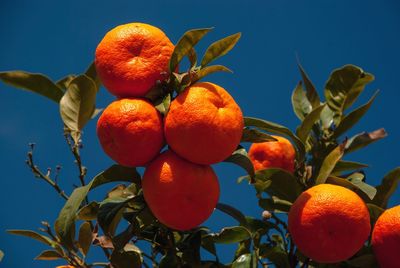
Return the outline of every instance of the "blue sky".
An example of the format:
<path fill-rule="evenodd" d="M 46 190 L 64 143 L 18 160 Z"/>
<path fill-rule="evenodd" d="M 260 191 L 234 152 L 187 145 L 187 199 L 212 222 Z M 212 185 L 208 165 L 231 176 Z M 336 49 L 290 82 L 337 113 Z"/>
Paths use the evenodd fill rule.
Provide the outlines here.
<path fill-rule="evenodd" d="M 368 182 L 376 185 L 386 172 L 400 165 L 398 154 L 400 150 L 400 128 L 398 121 L 400 42 L 400 3 L 396 1 L 235 1 L 94 1 L 54 1 L 2 0 L 0 4 L 0 71 L 16 69 L 43 73 L 56 80 L 67 74 L 82 72 L 93 59 L 96 46 L 106 32 L 117 25 L 137 21 L 161 27 L 174 43 L 187 29 L 215 26 L 214 30 L 200 43 L 199 50 L 203 51 L 210 42 L 236 32 L 242 32 L 242 38 L 232 52 L 219 61 L 233 70 L 234 74 L 217 74 L 210 76 L 209 80 L 226 88 L 240 105 L 245 115 L 258 117 L 285 125 L 294 130 L 299 122 L 291 110 L 290 97 L 292 90 L 300 78 L 296 64 L 296 54 L 300 57 L 302 64 L 320 91 L 332 70 L 345 64 L 352 63 L 375 75 L 376 80 L 368 86 L 358 104 L 365 102 L 373 93 L 376 88 L 381 89 L 378 97 L 366 116 L 349 134 L 385 127 L 390 136 L 361 152 L 350 155 L 349 159 L 371 164 L 366 170 Z M 2 174 L 0 182 L 1 194 L 0 248 L 6 255 L 0 267 L 52 267 L 62 262 L 48 262 L 31 260 L 46 247 L 26 238 L 7 235 L 4 230 L 13 228 L 36 229 L 43 219 L 53 223 L 64 202 L 45 183 L 34 178 L 24 163 L 29 142 L 37 143 L 35 157 L 38 165 L 44 169 L 62 164 L 60 183 L 68 193 L 78 181 L 73 160 L 63 139 L 61 122 L 57 105 L 41 97 L 0 84 L 0 159 Z M 236 185 L 236 178 L 244 174 L 240 168 L 225 163 L 214 166 L 222 186 L 221 201 L 235 206 L 249 215 L 258 216 L 261 212 L 257 205 L 252 188 L 245 184 Z M 102 152 L 95 134 L 95 120 L 86 126 L 84 137 L 83 162 L 88 166 L 89 178 L 111 165 L 112 161 Z M 215 231 L 226 225 L 233 225 L 234 221 L 216 211 L 207 224 Z M 103 89 L 97 99 L 98 107 L 104 107 L 114 99 Z M 102 187 L 92 198 L 102 199 L 107 187 Z M 231 247 L 223 252 L 223 260 L 231 260 Z M 391 200 L 390 205 L 400 204 L 398 190 L 395 197 Z"/>

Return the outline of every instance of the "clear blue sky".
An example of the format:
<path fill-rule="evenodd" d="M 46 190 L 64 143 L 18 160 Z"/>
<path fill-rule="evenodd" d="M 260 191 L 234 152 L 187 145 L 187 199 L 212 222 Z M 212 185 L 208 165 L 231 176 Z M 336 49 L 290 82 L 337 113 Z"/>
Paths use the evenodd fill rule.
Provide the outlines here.
<path fill-rule="evenodd" d="M 400 6 L 399 1 L 268 1 L 120 1 L 77 0 L 61 1 L 0 0 L 0 71 L 17 69 L 46 74 L 55 80 L 67 74 L 82 72 L 93 59 L 96 46 L 106 32 L 117 25 L 133 21 L 145 22 L 162 28 L 174 43 L 187 29 L 214 26 L 214 31 L 207 36 L 199 47 L 202 52 L 208 43 L 238 31 L 242 32 L 242 38 L 235 49 L 219 62 L 234 70 L 234 74 L 217 74 L 208 78 L 229 90 L 242 108 L 245 115 L 259 117 L 285 125 L 294 130 L 298 122 L 291 110 L 290 97 L 293 88 L 300 78 L 296 64 L 296 52 L 316 86 L 321 90 L 331 70 L 349 63 L 355 64 L 376 76 L 376 80 L 368 87 L 359 103 L 365 102 L 377 88 L 382 89 L 367 115 L 350 134 L 355 134 L 364 130 L 371 131 L 384 126 L 390 136 L 362 152 L 352 154 L 349 159 L 371 164 L 367 171 L 367 179 L 374 185 L 388 171 L 399 165 L 400 138 L 399 116 Z M 78 184 L 75 167 L 63 139 L 62 128 L 57 105 L 41 97 L 0 84 L 0 161 L 1 165 L 0 194 L 1 215 L 0 226 L 0 249 L 6 253 L 0 267 L 53 267 L 61 262 L 32 261 L 33 257 L 46 248 L 39 243 L 29 239 L 6 234 L 4 230 L 13 228 L 36 229 L 42 219 L 53 223 L 63 203 L 61 198 L 43 182 L 34 178 L 24 163 L 29 141 L 37 144 L 35 155 L 38 165 L 44 168 L 62 165 L 60 184 L 70 193 L 73 183 Z M 261 212 L 257 205 L 252 188 L 246 184 L 236 185 L 236 177 L 243 175 L 241 168 L 227 164 L 215 165 L 222 188 L 221 201 L 235 206 L 249 215 L 258 216 Z M 89 169 L 90 178 L 113 163 L 101 150 L 95 134 L 95 120 L 85 128 L 83 160 Z M 234 221 L 216 211 L 207 224 L 215 231 L 226 225 L 233 225 Z M 104 107 L 114 99 L 103 89 L 98 96 L 98 106 Z M 102 198 L 107 187 L 103 187 L 92 198 Z M 228 261 L 231 257 L 230 250 L 224 250 L 222 259 Z M 400 203 L 399 190 L 396 198 L 391 200 L 391 205 Z"/>

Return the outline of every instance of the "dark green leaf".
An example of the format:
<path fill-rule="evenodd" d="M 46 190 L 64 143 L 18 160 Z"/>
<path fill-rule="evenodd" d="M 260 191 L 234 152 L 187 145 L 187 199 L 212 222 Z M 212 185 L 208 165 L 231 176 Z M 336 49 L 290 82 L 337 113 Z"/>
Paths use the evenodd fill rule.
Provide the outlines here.
<path fill-rule="evenodd" d="M 364 175 L 360 173 L 353 173 L 353 174 L 347 177 L 346 179 L 350 181 L 351 183 L 355 185 L 362 191 L 366 194 L 367 194 L 371 201 L 374 198 L 377 192 L 377 189 L 374 187 L 364 182 Z"/>
<path fill-rule="evenodd" d="M 250 248 L 252 240 L 250 239 L 249 239 L 239 242 L 237 250 L 235 252 L 234 260 L 235 260 L 240 257 L 240 256 L 244 254 L 251 253 L 251 248 Z"/>
<path fill-rule="evenodd" d="M 343 173 L 341 172 L 356 170 L 358 170 L 369 167 L 368 166 L 368 165 L 361 163 L 341 160 L 337 162 L 332 172 L 332 174 L 337 175 Z"/>
<path fill-rule="evenodd" d="M 227 72 L 232 73 L 232 71 L 226 67 L 222 65 L 210 65 L 212 66 L 207 66 L 197 71 L 192 79 L 192 81 L 193 83 L 201 79 L 210 74 L 217 72 Z"/>
<path fill-rule="evenodd" d="M 306 116 L 297 130 L 296 133 L 299 139 L 304 143 L 307 141 L 308 137 L 313 126 L 320 118 L 320 115 L 322 111 L 325 107 L 325 105 L 321 105 L 314 109 Z"/>
<path fill-rule="evenodd" d="M 306 94 L 307 98 L 311 104 L 313 109 L 320 106 L 320 99 L 315 87 L 304 70 L 300 63 L 298 61 L 298 66 L 300 70 L 301 74 L 306 90 Z"/>
<path fill-rule="evenodd" d="M 330 108 L 334 113 L 334 120 L 335 124 L 339 123 L 342 117 L 344 110 L 350 107 L 354 102 L 367 84 L 371 82 L 374 78 L 371 74 L 365 73 L 361 68 L 351 65 L 347 65 L 332 72 L 325 86 L 325 95 L 327 103 Z"/>
<path fill-rule="evenodd" d="M 127 244 L 123 249 L 119 250 L 114 250 L 112 254 L 111 255 L 110 261 L 114 268 L 124 268 L 141 267 L 143 262 L 141 252 L 139 248 L 132 244 Z"/>
<path fill-rule="evenodd" d="M 237 33 L 230 36 L 224 38 L 215 42 L 208 47 L 201 62 L 201 66 L 203 67 L 209 64 L 209 63 L 226 54 L 234 47 L 240 38 L 241 37 L 241 33 Z"/>
<path fill-rule="evenodd" d="M 239 226 L 236 226 L 232 227 L 226 227 L 222 229 L 219 233 L 215 233 L 207 235 L 205 236 L 207 237 L 211 237 L 214 242 L 217 243 L 227 244 L 236 243 L 251 238 L 251 235 L 249 231 L 245 227 Z"/>
<path fill-rule="evenodd" d="M 41 242 L 47 245 L 51 246 L 55 243 L 50 238 L 33 231 L 29 230 L 7 230 L 7 234 L 8 233 L 16 235 L 19 235 L 31 238 Z"/>
<path fill-rule="evenodd" d="M 64 123 L 69 130 L 75 132 L 80 132 L 84 126 L 91 118 L 95 110 L 96 92 L 97 94 L 96 86 L 92 79 L 91 79 L 85 75 L 80 75 L 70 82 L 68 88 L 66 92 L 60 101 L 60 112 Z"/>
<path fill-rule="evenodd" d="M 284 250 L 279 246 L 272 246 L 265 244 L 260 245 L 259 254 L 262 258 L 265 258 L 269 260 L 279 267 L 282 268 L 290 268 L 289 259 L 286 251 Z"/>
<path fill-rule="evenodd" d="M 306 93 L 303 88 L 301 80 L 297 85 L 295 89 L 293 91 L 291 98 L 293 109 L 295 113 L 300 120 L 303 120 L 305 116 L 311 112 L 312 110 L 312 106 L 306 95 Z"/>
<path fill-rule="evenodd" d="M 57 251 L 50 250 L 46 250 L 42 252 L 36 257 L 35 256 L 35 260 L 56 260 L 64 257 L 57 252 Z"/>
<path fill-rule="evenodd" d="M 179 261 L 177 257 L 174 253 L 170 252 L 169 252 L 161 258 L 159 268 L 166 268 L 179 267 Z"/>
<path fill-rule="evenodd" d="M 257 266 L 257 261 L 256 257 L 252 254 L 248 253 L 249 254 L 244 254 L 238 257 L 232 264 L 231 268 L 256 268 Z"/>
<path fill-rule="evenodd" d="M 378 92 L 378 90 L 367 103 L 361 106 L 353 111 L 347 115 L 342 119 L 337 127 L 334 132 L 334 137 L 336 138 L 343 134 L 344 133 L 356 124 L 364 115 L 369 109 L 375 98 Z"/>
<path fill-rule="evenodd" d="M 97 91 L 100 89 L 101 83 L 99 76 L 97 74 L 96 68 L 94 63 L 95 62 L 91 63 L 85 72 L 85 75 L 92 79 L 95 83 Z"/>
<path fill-rule="evenodd" d="M 321 184 L 325 183 L 326 180 L 331 174 L 338 161 L 341 160 L 342 157 L 344 153 L 344 149 L 347 143 L 343 143 L 338 146 L 329 153 L 324 160 L 319 171 L 319 173 L 316 179 L 316 184 Z"/>
<path fill-rule="evenodd" d="M 72 74 L 70 75 L 68 75 L 62 78 L 56 82 L 56 85 L 60 88 L 65 91 L 66 90 L 67 90 L 69 84 L 72 80 L 76 78 L 76 75 Z"/>
<path fill-rule="evenodd" d="M 373 227 L 380 216 L 385 210 L 382 208 L 378 206 L 371 203 L 367 203 L 367 205 L 369 212 L 371 220 L 372 225 Z"/>
<path fill-rule="evenodd" d="M 197 54 L 195 49 L 193 48 L 189 50 L 188 55 L 187 54 L 190 63 L 190 67 L 189 71 L 193 70 L 196 66 L 197 62 Z"/>
<path fill-rule="evenodd" d="M 183 58 L 184 56 L 188 55 L 188 54 L 191 50 L 212 28 L 205 28 L 201 29 L 196 29 L 187 31 L 180 39 L 176 45 L 172 54 L 171 57 L 169 65 L 169 69 L 171 73 L 175 71 L 177 66 Z"/>
<path fill-rule="evenodd" d="M 257 232 L 261 235 L 264 235 L 271 229 L 276 227 L 271 223 L 267 221 L 260 220 L 252 217 L 246 216 L 245 218 L 246 222 L 242 225 L 245 227 L 253 234 Z"/>
<path fill-rule="evenodd" d="M 231 156 L 224 160 L 224 162 L 230 162 L 235 164 L 241 167 L 246 170 L 246 171 L 249 175 L 251 178 L 255 176 L 253 164 L 249 158 L 245 149 L 239 145 L 238 149 L 237 150 L 233 152 Z"/>
<path fill-rule="evenodd" d="M 93 240 L 93 236 L 91 226 L 89 222 L 85 221 L 86 222 L 83 222 L 81 226 L 80 226 L 78 238 L 79 247 L 82 253 L 82 254 L 86 256 L 89 250 Z"/>
<path fill-rule="evenodd" d="M 361 133 L 354 136 L 348 140 L 345 150 L 345 153 L 353 152 L 366 146 L 387 136 L 387 135 L 386 131 L 382 128 L 369 133 L 365 132 Z"/>
<path fill-rule="evenodd" d="M 255 127 L 271 132 L 275 134 L 288 136 L 288 137 L 294 141 L 297 154 L 296 153 L 296 158 L 299 162 L 303 162 L 305 155 L 305 149 L 304 145 L 300 139 L 295 135 L 287 128 L 278 124 L 274 123 L 264 120 L 256 118 L 248 117 L 244 117 L 244 120 L 245 126 L 250 127 Z"/>
<path fill-rule="evenodd" d="M 285 212 L 285 213 L 289 212 L 290 209 L 292 204 L 291 202 L 274 197 L 270 198 L 260 199 L 258 203 L 260 207 L 268 211 L 275 212 Z"/>
<path fill-rule="evenodd" d="M 132 198 L 117 197 L 113 198 L 108 198 L 101 202 L 100 205 L 97 218 L 99 224 L 103 230 L 105 234 L 109 236 L 113 236 L 120 220 L 122 218 L 122 214 L 123 210 L 127 204 Z"/>
<path fill-rule="evenodd" d="M 383 208 L 387 208 L 388 202 L 390 198 L 397 188 L 400 181 L 400 167 L 397 167 L 391 171 L 387 174 L 385 176 L 382 180 L 380 185 L 376 187 L 377 191 L 377 193 L 375 197 L 372 202 L 372 203 L 377 205 Z"/>
<path fill-rule="evenodd" d="M 245 217 L 240 211 L 233 207 L 226 204 L 220 203 L 219 202 L 216 206 L 216 210 L 217 209 L 230 216 L 236 220 L 242 225 L 245 225 L 246 223 L 246 219 Z"/>
<path fill-rule="evenodd" d="M 94 202 L 91 202 L 87 205 L 81 208 L 77 213 L 77 219 L 82 220 L 88 220 L 86 221 L 94 220 L 97 218 L 98 208 L 99 210 L 99 205 L 98 203 L 93 201 Z"/>
<path fill-rule="evenodd" d="M 256 129 L 251 129 L 246 127 L 246 128 L 243 129 L 243 133 L 242 135 L 241 142 L 245 142 L 258 143 L 270 141 L 276 141 L 276 139 L 270 135 L 267 134 Z"/>
<path fill-rule="evenodd" d="M 359 256 L 346 261 L 346 263 L 352 267 L 365 268 L 373 268 L 378 267 L 378 264 L 375 258 L 374 254 L 364 254 L 366 255 Z"/>
<path fill-rule="evenodd" d="M 62 89 L 55 84 L 47 77 L 41 74 L 24 72 L 25 71 L 10 71 L 8 72 L 0 72 L 0 80 L 9 85 L 36 93 L 46 97 L 58 103 L 62 97 L 64 93 Z"/>

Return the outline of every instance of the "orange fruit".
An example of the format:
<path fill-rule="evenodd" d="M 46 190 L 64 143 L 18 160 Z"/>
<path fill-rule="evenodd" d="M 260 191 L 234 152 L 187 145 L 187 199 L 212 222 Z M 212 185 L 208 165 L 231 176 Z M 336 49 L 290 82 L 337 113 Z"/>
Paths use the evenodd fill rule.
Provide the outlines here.
<path fill-rule="evenodd" d="M 158 220 L 165 225 L 176 230 L 188 230 L 196 227 L 205 221 L 212 213 L 218 201 L 220 190 L 217 177 L 213 170 L 210 166 L 196 164 L 188 161 L 180 157 L 172 151 L 166 151 L 160 155 L 147 166 L 143 176 L 142 185 L 144 197 L 150 209 Z"/>
<path fill-rule="evenodd" d="M 97 123 L 97 134 L 101 145 L 106 154 L 115 161 L 121 165 L 130 167 L 143 166 L 157 156 L 164 144 L 164 141 L 161 115 L 159 113 L 152 104 L 142 99 L 121 99 L 111 103 L 103 112 Z"/>
<path fill-rule="evenodd" d="M 396 268 L 400 267 L 400 260 L 398 256 L 400 247 L 400 204 L 398 206 L 388 209 L 381 214 L 376 223 L 372 235 L 372 247 L 380 267 L 389 268 Z"/>
<path fill-rule="evenodd" d="M 260 170 L 268 168 L 279 168 L 284 169 L 292 173 L 294 172 L 295 164 L 295 157 L 296 153 L 294 148 L 288 139 L 278 136 L 272 136 L 278 140 L 276 141 L 265 142 L 259 143 L 253 143 L 248 151 L 248 155 L 252 162 L 255 170 Z"/>
<path fill-rule="evenodd" d="M 197 83 L 187 88 L 172 102 L 168 113 L 165 119 L 164 131 L 167 142 L 172 149 L 179 155 L 184 158 L 195 163 L 208 165 L 222 161 L 231 155 L 240 142 L 244 125 L 242 112 L 239 107 L 229 93 L 219 86 L 208 82 Z"/>
<path fill-rule="evenodd" d="M 309 189 L 303 192 L 292 205 L 288 215 L 288 229 L 294 243 L 303 254 L 315 261 L 322 263 L 336 263 L 347 259 L 354 255 L 361 248 L 368 237 L 371 229 L 369 211 L 362 199 L 354 192 L 344 187 L 328 184 L 320 184 Z"/>
<path fill-rule="evenodd" d="M 150 25 L 142 23 L 130 23 L 122 25 L 116 27 L 107 33 L 98 45 L 95 55 L 95 66 L 100 79 L 106 88 L 114 95 L 121 97 L 137 97 L 144 96 L 155 84 L 157 80 L 163 81 L 168 77 L 167 73 L 169 60 L 175 47 L 168 38 L 160 29 Z"/>

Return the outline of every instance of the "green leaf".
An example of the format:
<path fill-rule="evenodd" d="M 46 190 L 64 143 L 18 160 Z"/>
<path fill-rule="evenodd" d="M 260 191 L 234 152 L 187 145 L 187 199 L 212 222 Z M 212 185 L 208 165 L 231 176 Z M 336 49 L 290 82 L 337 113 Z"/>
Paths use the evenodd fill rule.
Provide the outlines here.
<path fill-rule="evenodd" d="M 45 236 L 33 231 L 29 230 L 16 230 L 12 229 L 14 230 L 7 230 L 7 233 L 28 237 L 34 239 L 43 243 L 50 246 L 53 246 L 55 242 L 50 239 L 49 237 Z"/>
<path fill-rule="evenodd" d="M 376 194 L 377 193 L 377 189 L 374 187 L 364 182 L 364 175 L 361 173 L 354 173 L 352 174 L 346 178 L 348 180 L 353 184 L 357 186 L 360 190 L 367 194 L 370 200 L 372 200 Z"/>
<path fill-rule="evenodd" d="M 247 152 L 246 151 L 243 147 L 239 145 L 237 149 L 233 152 L 231 156 L 230 156 L 222 162 L 228 162 L 233 163 L 243 168 L 248 174 L 251 178 L 253 178 L 255 174 L 254 167 L 251 161 L 248 156 Z"/>
<path fill-rule="evenodd" d="M 385 210 L 377 205 L 370 203 L 365 204 L 367 205 L 369 212 L 371 220 L 372 225 L 373 227 L 380 216 Z"/>
<path fill-rule="evenodd" d="M 179 261 L 176 255 L 172 252 L 168 252 L 167 254 L 162 257 L 160 261 L 159 268 L 164 268 L 179 267 Z"/>
<path fill-rule="evenodd" d="M 64 91 L 66 91 L 70 82 L 77 77 L 75 76 L 77 75 L 72 74 L 70 75 L 68 75 L 62 78 L 56 82 L 56 85 Z"/>
<path fill-rule="evenodd" d="M 387 135 L 386 131 L 382 128 L 369 133 L 367 132 L 363 132 L 354 136 L 348 140 L 345 150 L 345 153 L 347 153 L 355 151 L 364 147 L 387 136 Z"/>
<path fill-rule="evenodd" d="M 172 95 L 168 94 L 162 99 L 161 99 L 155 103 L 155 107 L 161 114 L 166 115 L 169 109 L 171 102 L 171 96 Z"/>
<path fill-rule="evenodd" d="M 216 206 L 216 210 L 217 209 L 230 216 L 236 220 L 242 225 L 245 225 L 246 223 L 246 219 L 244 215 L 237 209 L 233 207 L 226 204 L 220 203 L 219 202 Z"/>
<path fill-rule="evenodd" d="M 374 204 L 386 209 L 390 198 L 397 188 L 400 181 L 400 167 L 397 167 L 391 171 L 387 174 L 385 176 L 382 180 L 380 185 L 376 187 L 377 191 L 377 193 L 375 197 L 372 202 Z"/>
<path fill-rule="evenodd" d="M 197 61 L 197 55 L 196 50 L 192 47 L 193 48 L 189 50 L 188 55 L 187 54 L 190 64 L 190 66 L 189 71 L 194 69 L 196 67 Z"/>
<path fill-rule="evenodd" d="M 193 47 L 204 37 L 204 35 L 208 33 L 213 28 L 204 28 L 202 29 L 196 29 L 187 31 L 180 39 L 176 45 L 172 54 L 171 57 L 169 64 L 169 69 L 170 73 L 174 72 L 176 68 L 184 56 L 188 55 Z"/>
<path fill-rule="evenodd" d="M 279 267 L 282 268 L 290 268 L 289 259 L 286 251 L 284 250 L 279 246 L 271 246 L 266 244 L 262 244 L 260 247 L 259 252 L 260 257 L 265 258 L 269 260 Z"/>
<path fill-rule="evenodd" d="M 323 184 L 331 174 L 338 161 L 341 160 L 342 156 L 343 156 L 346 143 L 343 143 L 338 146 L 329 153 L 323 161 L 318 175 L 316 179 L 316 184 Z"/>
<path fill-rule="evenodd" d="M 297 154 L 296 153 L 296 158 L 299 162 L 303 162 L 305 157 L 305 149 L 304 145 L 300 139 L 295 135 L 287 128 L 278 124 L 274 123 L 264 120 L 256 118 L 248 117 L 244 117 L 244 120 L 245 126 L 250 127 L 255 127 L 271 132 L 275 134 L 288 136 L 288 137 L 294 141 Z"/>
<path fill-rule="evenodd" d="M 293 109 L 297 117 L 301 120 L 303 120 L 305 116 L 311 112 L 312 110 L 312 106 L 306 95 L 306 93 L 303 88 L 301 80 L 297 85 L 296 87 L 293 91 L 291 98 Z"/>
<path fill-rule="evenodd" d="M 298 65 L 306 90 L 306 94 L 307 98 L 312 106 L 313 109 L 320 106 L 320 99 L 315 87 L 304 70 L 300 63 L 298 61 Z"/>
<path fill-rule="evenodd" d="M 289 212 L 290 209 L 292 204 L 291 202 L 284 200 L 278 198 L 273 196 L 272 198 L 265 198 L 259 199 L 259 201 L 258 203 L 260 207 L 268 211 L 275 212 L 285 212 L 285 213 Z"/>
<path fill-rule="evenodd" d="M 94 62 L 92 62 L 89 66 L 85 72 L 85 75 L 92 79 L 95 83 L 97 91 L 100 89 L 101 83 L 99 76 L 97 74 L 96 67 Z"/>
<path fill-rule="evenodd" d="M 22 71 L 9 71 L 7 72 L 0 72 L 0 80 L 9 85 L 26 90 L 39 94 L 52 100 L 58 103 L 62 97 L 64 93 L 62 89 L 55 84 L 47 77 L 41 74 L 35 73 L 30 73 Z"/>
<path fill-rule="evenodd" d="M 196 82 L 196 81 L 200 80 L 206 76 L 213 73 L 218 72 L 226 72 L 233 73 L 231 70 L 226 67 L 222 65 L 210 65 L 212 66 L 207 66 L 195 72 L 194 76 L 192 79 L 192 83 Z"/>
<path fill-rule="evenodd" d="M 305 144 L 309 136 L 311 130 L 314 124 L 320 119 L 320 115 L 322 111 L 325 107 L 325 105 L 321 105 L 313 110 L 306 116 L 297 130 L 296 133 L 299 139 Z"/>
<path fill-rule="evenodd" d="M 208 47 L 204 55 L 200 65 L 203 67 L 209 64 L 209 63 L 226 54 L 234 47 L 240 38 L 241 37 L 241 33 L 238 33 L 231 35 L 215 42 Z"/>
<path fill-rule="evenodd" d="M 349 161 L 339 160 L 336 164 L 333 170 L 332 169 L 332 174 L 337 175 L 343 173 L 341 172 L 356 170 L 362 169 L 368 167 L 368 165 L 361 163 Z"/>
<path fill-rule="evenodd" d="M 373 192 L 369 192 L 369 189 L 361 189 L 357 183 L 354 183 L 347 179 L 334 176 L 331 176 L 327 178 L 326 183 L 337 185 L 347 188 L 353 191 L 359 195 L 365 202 L 371 202 L 371 197 L 370 199 L 369 195 L 373 196 L 376 192 L 376 190 L 372 188 Z"/>
<path fill-rule="evenodd" d="M 143 260 L 140 249 L 134 245 L 132 244 L 126 244 L 124 248 L 120 250 L 114 250 L 111 255 L 110 261 L 113 267 L 118 268 L 124 268 L 141 267 L 143 262 Z"/>
<path fill-rule="evenodd" d="M 89 250 L 93 240 L 93 236 L 91 226 L 89 222 L 86 221 L 82 223 L 79 229 L 78 241 L 80 250 L 81 250 L 82 254 L 86 256 Z"/>
<path fill-rule="evenodd" d="M 270 135 L 255 129 L 247 128 L 247 127 L 243 129 L 243 133 L 242 135 L 241 142 L 245 142 L 258 143 L 270 141 L 278 141 L 274 137 Z"/>
<path fill-rule="evenodd" d="M 373 268 L 378 267 L 378 264 L 374 255 L 375 254 L 364 254 L 366 255 L 359 256 L 346 261 L 346 264 L 352 266 L 350 267 L 367 268 Z"/>
<path fill-rule="evenodd" d="M 367 103 L 361 106 L 347 115 L 342 119 L 337 127 L 334 132 L 334 138 L 338 137 L 344 133 L 356 124 L 364 115 L 369 109 L 371 105 L 377 96 L 378 90 Z"/>
<path fill-rule="evenodd" d="M 350 107 L 358 97 L 363 90 L 366 85 L 371 82 L 375 78 L 370 74 L 366 73 L 360 68 L 356 66 L 351 65 L 347 65 L 333 71 L 325 86 L 325 91 L 324 91 L 328 106 L 334 113 L 334 120 L 335 124 L 339 123 L 342 117 L 344 110 Z"/>
<path fill-rule="evenodd" d="M 245 218 L 246 222 L 242 225 L 245 227 L 253 234 L 257 232 L 261 235 L 263 235 L 267 233 L 270 229 L 275 228 L 274 224 L 270 223 L 270 222 L 257 219 L 252 217 L 246 216 Z"/>
<path fill-rule="evenodd" d="M 91 118 L 95 110 L 95 106 L 96 96 L 97 91 L 96 86 L 92 79 L 91 79 L 85 75 L 80 75 L 71 81 L 66 92 L 60 101 L 60 113 L 64 123 L 69 130 L 75 132 L 80 132 L 84 126 Z"/>
<path fill-rule="evenodd" d="M 252 254 L 248 253 L 240 256 L 233 262 L 231 268 L 256 268 L 257 266 L 257 260 L 255 256 Z"/>
<path fill-rule="evenodd" d="M 97 217 L 98 210 L 99 208 L 99 204 L 96 202 L 92 201 L 87 205 L 81 208 L 77 213 L 77 219 L 82 220 L 90 221 L 91 220 L 95 220 Z"/>
<path fill-rule="evenodd" d="M 101 202 L 100 205 L 97 218 L 99 224 L 103 230 L 105 234 L 112 237 L 114 234 L 119 222 L 122 217 L 122 211 L 130 200 L 132 200 L 132 198 L 116 197 L 114 198 L 108 198 Z"/>
<path fill-rule="evenodd" d="M 214 242 L 217 243 L 226 244 L 237 243 L 244 240 L 251 238 L 251 233 L 245 227 L 241 226 L 234 226 L 232 227 L 226 227 L 222 229 L 219 233 L 215 233 L 206 235 L 206 237 L 211 237 Z"/>
<path fill-rule="evenodd" d="M 118 165 L 114 165 L 106 170 L 95 176 L 93 180 L 85 186 L 79 187 L 74 190 L 60 212 L 55 224 L 55 231 L 65 245 L 70 248 L 74 248 L 75 224 L 76 214 L 89 191 L 103 184 L 118 181 L 128 181 L 140 185 L 140 177 L 135 168 L 129 168 Z"/>
<path fill-rule="evenodd" d="M 57 251 L 50 250 L 46 250 L 42 252 L 36 257 L 35 256 L 35 260 L 56 260 L 64 257 L 57 252 Z"/>
<path fill-rule="evenodd" d="M 329 130 L 334 122 L 333 120 L 334 116 L 334 112 L 327 106 L 325 106 L 325 107 L 321 112 L 320 116 L 322 129 L 325 130 Z"/>

